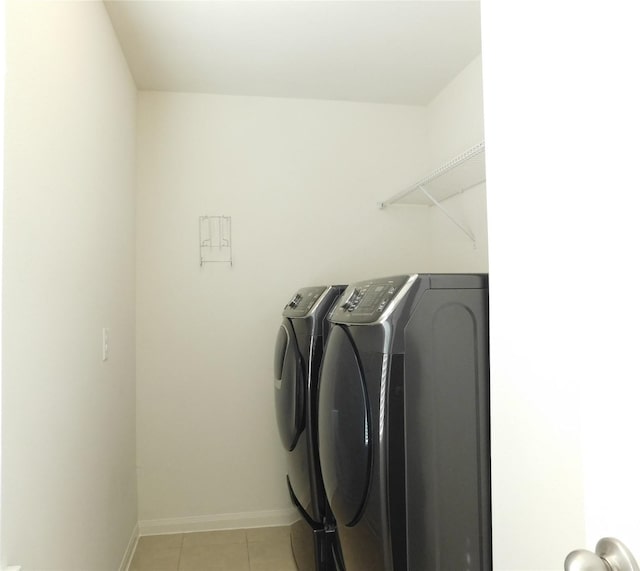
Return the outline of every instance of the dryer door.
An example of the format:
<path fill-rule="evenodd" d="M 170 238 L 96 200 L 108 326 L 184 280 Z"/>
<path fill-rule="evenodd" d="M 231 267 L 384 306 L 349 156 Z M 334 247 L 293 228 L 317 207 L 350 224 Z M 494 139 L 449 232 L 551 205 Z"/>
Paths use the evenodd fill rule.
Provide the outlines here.
<path fill-rule="evenodd" d="M 274 374 L 275 404 L 278 428 L 283 447 L 289 451 L 293 450 L 304 428 L 304 395 L 305 387 L 302 361 L 294 332 L 289 320 L 285 319 L 282 324 L 277 334 L 274 359 Z"/>
<path fill-rule="evenodd" d="M 354 526 L 362 515 L 371 477 L 372 446 L 371 417 L 364 378 L 355 347 L 348 333 L 336 325 L 330 332 L 323 361 L 319 389 L 319 449 L 321 469 L 329 502 L 337 521 L 343 525 Z"/>

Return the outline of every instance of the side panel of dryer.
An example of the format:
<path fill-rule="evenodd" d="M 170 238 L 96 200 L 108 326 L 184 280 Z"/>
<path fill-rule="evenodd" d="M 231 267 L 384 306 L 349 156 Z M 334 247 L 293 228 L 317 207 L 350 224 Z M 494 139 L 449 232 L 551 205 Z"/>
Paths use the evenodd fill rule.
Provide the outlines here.
<path fill-rule="evenodd" d="M 417 305 L 405 330 L 405 412 L 408 569 L 442 571 L 488 571 L 491 567 L 490 510 L 488 325 L 488 293 L 487 289 L 441 290 L 425 290 Z"/>

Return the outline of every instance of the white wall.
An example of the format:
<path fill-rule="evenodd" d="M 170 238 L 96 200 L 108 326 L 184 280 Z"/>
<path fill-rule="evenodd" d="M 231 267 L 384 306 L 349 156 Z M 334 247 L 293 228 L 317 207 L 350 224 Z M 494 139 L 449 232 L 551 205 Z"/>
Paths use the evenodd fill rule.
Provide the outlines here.
<path fill-rule="evenodd" d="M 3 252 L 3 230 L 4 174 L 5 104 L 6 57 L 6 38 L 5 17 L 0 18 L 0 95 L 0 167 L 0 252 Z M 3 432 L 2 411 L 2 328 L 3 312 L 2 301 L 3 269 L 2 256 L 0 256 L 0 567 L 4 566 L 5 560 L 3 556 L 2 535 L 2 473 L 2 436 Z M 5 5 L 4 1 L 0 1 L 0 13 L 5 15 Z"/>
<path fill-rule="evenodd" d="M 21 564 L 23 570 L 111 570 L 118 569 L 136 524 L 134 353 L 134 184 L 136 91 L 102 2 L 25 2 L 7 1 L 7 56 L 5 162 L 4 255 L 2 546 L 4 563 Z M 101 362 L 102 327 L 111 330 L 110 360 Z"/>
<path fill-rule="evenodd" d="M 402 207 L 379 210 L 375 204 L 422 177 L 447 156 L 432 159 L 433 142 L 451 129 L 459 133 L 455 154 L 478 141 L 454 118 L 431 125 L 428 108 L 331 102 L 143 92 L 139 96 L 137 300 L 138 459 L 141 530 L 145 532 L 277 522 L 291 514 L 284 478 L 285 466 L 274 419 L 272 379 L 273 341 L 283 306 L 299 286 L 346 282 L 382 275 L 432 270 L 428 208 Z M 232 215 L 234 267 L 222 265 L 198 266 L 198 215 Z M 452 96 L 451 105 L 461 104 Z"/>
<path fill-rule="evenodd" d="M 635 76 L 640 40 L 635 28 L 639 9 L 630 3 L 614 2 L 606 6 L 543 1 L 530 11 L 511 1 L 488 0 L 483 6 L 490 276 L 491 280 L 491 355 L 492 377 L 494 554 L 496 571 L 561 569 L 566 554 L 577 547 L 593 550 L 599 537 L 618 536 L 640 557 L 638 421 L 640 366 L 637 357 L 640 308 L 636 298 L 638 278 L 638 147 L 640 86 Z"/>
<path fill-rule="evenodd" d="M 430 132 L 429 144 L 425 154 L 429 163 L 428 172 L 484 140 L 482 60 L 479 55 L 428 105 L 426 122 Z M 486 187 L 483 182 L 443 202 L 442 207 L 475 236 L 475 243 L 442 212 L 434 205 L 427 209 L 428 242 L 431 272 L 484 272 L 488 271 L 487 246 Z"/>
<path fill-rule="evenodd" d="M 423 196 L 410 196 L 392 206 L 389 211 L 402 211 L 403 215 L 395 212 L 393 216 L 403 216 L 405 212 L 419 210 L 424 223 L 428 238 L 423 243 L 429 262 L 429 272 L 486 272 L 488 267 L 487 248 L 486 185 L 482 182 L 441 202 L 441 206 L 447 213 L 435 206 L 428 206 Z M 484 140 L 482 77 L 482 58 L 478 56 L 428 105 L 424 121 L 427 128 L 427 137 L 423 155 L 423 170 L 421 178 L 431 173 L 446 162 Z M 475 237 L 475 243 L 451 219 L 448 215 L 452 216 L 457 222 Z M 421 200 L 422 204 L 418 205 L 410 203 Z M 469 168 L 467 163 L 460 168 Z"/>

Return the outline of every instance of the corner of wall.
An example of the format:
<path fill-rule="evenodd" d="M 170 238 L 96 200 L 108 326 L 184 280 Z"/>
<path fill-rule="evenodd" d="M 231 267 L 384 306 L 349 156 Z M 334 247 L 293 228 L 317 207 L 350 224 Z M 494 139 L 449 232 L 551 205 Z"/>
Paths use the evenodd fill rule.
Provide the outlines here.
<path fill-rule="evenodd" d="M 136 524 L 133 530 L 128 544 L 124 554 L 120 565 L 117 571 L 128 571 L 131 564 L 132 559 L 135 552 L 140 534 L 139 530 L 139 526 L 140 525 Z"/>

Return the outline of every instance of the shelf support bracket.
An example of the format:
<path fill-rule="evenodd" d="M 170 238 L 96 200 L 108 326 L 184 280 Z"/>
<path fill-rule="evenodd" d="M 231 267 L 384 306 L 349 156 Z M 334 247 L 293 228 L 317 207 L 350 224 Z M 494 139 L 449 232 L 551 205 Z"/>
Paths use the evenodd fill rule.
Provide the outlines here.
<path fill-rule="evenodd" d="M 447 216 L 468 238 L 472 241 L 474 249 L 476 249 L 476 240 L 474 234 L 466 228 L 446 209 L 419 183 L 416 188 L 420 189 L 433 204 L 435 206 Z"/>

